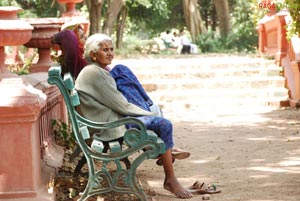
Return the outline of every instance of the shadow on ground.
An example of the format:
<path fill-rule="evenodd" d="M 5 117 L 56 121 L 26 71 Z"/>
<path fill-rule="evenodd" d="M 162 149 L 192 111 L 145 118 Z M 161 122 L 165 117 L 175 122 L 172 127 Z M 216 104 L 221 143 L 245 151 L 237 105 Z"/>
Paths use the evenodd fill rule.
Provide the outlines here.
<path fill-rule="evenodd" d="M 190 158 L 175 162 L 176 174 L 184 186 L 190 186 L 197 180 L 209 183 L 215 183 L 222 191 L 222 193 L 210 196 L 210 200 L 222 201 L 300 201 L 299 177 L 300 171 L 300 110 L 290 109 L 286 109 L 274 110 L 267 113 L 242 115 L 234 115 L 220 116 L 204 121 L 192 121 L 186 122 L 177 117 L 173 120 L 174 124 L 174 133 L 176 146 L 189 150 L 192 154 Z M 140 170 L 142 180 L 148 181 L 149 188 L 153 190 L 155 194 L 152 198 L 159 201 L 174 200 L 174 196 L 170 194 L 162 188 L 163 178 L 163 172 L 162 168 L 155 165 L 155 162 L 150 160 L 143 165 Z M 195 197 L 188 200 L 201 200 L 203 195 L 195 195 Z"/>

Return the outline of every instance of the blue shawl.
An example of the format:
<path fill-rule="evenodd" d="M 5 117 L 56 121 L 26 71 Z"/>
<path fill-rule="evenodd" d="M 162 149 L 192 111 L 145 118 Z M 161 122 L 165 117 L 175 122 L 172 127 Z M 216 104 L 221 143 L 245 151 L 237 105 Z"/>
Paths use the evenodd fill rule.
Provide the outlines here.
<path fill-rule="evenodd" d="M 150 111 L 150 106 L 153 105 L 153 102 L 147 94 L 146 92 L 137 78 L 130 69 L 126 66 L 119 64 L 120 65 L 116 65 L 113 69 L 110 70 L 111 77 L 112 76 L 116 82 L 117 86 L 117 89 L 125 96 L 128 101 L 129 102 L 136 105 L 145 110 Z"/>

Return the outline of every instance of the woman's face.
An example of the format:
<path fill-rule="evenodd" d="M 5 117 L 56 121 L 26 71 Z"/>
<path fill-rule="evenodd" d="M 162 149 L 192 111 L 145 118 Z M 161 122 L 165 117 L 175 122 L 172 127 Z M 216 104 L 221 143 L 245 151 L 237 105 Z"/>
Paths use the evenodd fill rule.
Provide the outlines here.
<path fill-rule="evenodd" d="M 104 68 L 110 64 L 111 64 L 114 57 L 114 50 L 112 42 L 108 40 L 106 40 L 100 43 L 100 47 L 98 51 L 92 55 L 92 60 L 96 62 L 103 68 Z"/>
<path fill-rule="evenodd" d="M 84 45 L 86 40 L 86 38 L 85 33 L 83 29 L 79 27 L 78 29 L 78 33 L 77 33 L 79 41 L 80 41 L 80 43 Z"/>

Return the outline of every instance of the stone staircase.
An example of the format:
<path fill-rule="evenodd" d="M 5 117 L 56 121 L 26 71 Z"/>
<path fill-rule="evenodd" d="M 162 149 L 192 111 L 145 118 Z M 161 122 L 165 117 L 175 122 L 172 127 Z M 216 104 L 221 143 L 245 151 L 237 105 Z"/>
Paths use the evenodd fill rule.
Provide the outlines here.
<path fill-rule="evenodd" d="M 133 60 L 128 59 L 120 61 L 132 69 L 148 92 L 151 98 L 162 107 L 165 115 L 170 114 L 180 116 L 192 116 L 192 118 L 209 117 L 224 115 L 249 114 L 269 111 L 280 107 L 280 101 L 288 100 L 288 91 L 285 87 L 285 81 L 284 77 L 280 75 L 281 69 L 274 64 L 274 61 L 244 56 L 224 56 L 202 56 L 183 58 L 182 56 L 174 59 L 161 58 Z"/>

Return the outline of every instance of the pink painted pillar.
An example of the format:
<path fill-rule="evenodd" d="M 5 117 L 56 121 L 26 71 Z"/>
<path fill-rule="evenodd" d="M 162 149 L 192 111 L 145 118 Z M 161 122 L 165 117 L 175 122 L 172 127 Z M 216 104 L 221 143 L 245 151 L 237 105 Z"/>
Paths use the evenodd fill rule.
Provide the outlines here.
<path fill-rule="evenodd" d="M 288 14 L 288 12 L 284 11 L 280 11 L 280 12 L 276 14 L 277 25 L 278 29 L 277 32 L 278 50 L 276 54 L 275 55 L 275 63 L 279 66 L 281 66 L 282 62 L 282 59 L 287 56 L 288 46 L 288 42 L 286 36 L 287 38 L 286 31 L 286 23 L 285 18 Z"/>
<path fill-rule="evenodd" d="M 266 50 L 267 39 L 266 34 L 265 25 L 263 24 L 259 24 L 258 30 L 259 38 L 259 53 L 263 54 Z"/>
<path fill-rule="evenodd" d="M 287 81 L 287 87 L 290 91 L 290 106 L 293 107 L 300 107 L 300 37 L 296 36 L 293 36 L 290 41 L 290 46 L 288 50 L 290 54 L 282 59 L 282 65 L 284 68 L 284 75 Z"/>
<path fill-rule="evenodd" d="M 44 187 L 41 184 L 41 160 L 40 151 L 38 119 L 41 108 L 45 105 L 46 96 L 41 91 L 36 89 L 29 85 L 25 85 L 22 78 L 18 77 L 16 78 L 4 78 L 0 79 L 0 92 L 1 96 L 0 103 L 0 151 L 1 155 L 0 170 L 0 200 L 11 198 L 15 198 L 17 200 L 22 200 L 20 198 L 28 197 L 32 200 L 43 200 L 36 197 L 40 197 Z"/>

